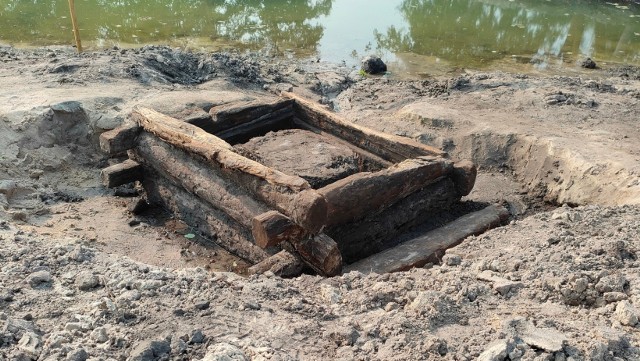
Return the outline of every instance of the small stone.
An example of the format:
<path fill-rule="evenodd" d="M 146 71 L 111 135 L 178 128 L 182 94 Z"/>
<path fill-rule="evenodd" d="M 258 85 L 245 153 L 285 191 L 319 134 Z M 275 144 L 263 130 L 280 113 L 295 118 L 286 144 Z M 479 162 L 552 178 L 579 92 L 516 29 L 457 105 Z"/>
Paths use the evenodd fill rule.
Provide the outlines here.
<path fill-rule="evenodd" d="M 520 338 L 523 342 L 532 347 L 552 353 L 561 351 L 565 342 L 567 341 L 567 337 L 557 330 L 550 328 L 536 328 L 533 324 L 523 317 L 517 317 L 504 322 L 503 327 L 503 331 L 517 338 Z"/>
<path fill-rule="evenodd" d="M 148 340 L 140 343 L 136 345 L 133 349 L 129 360 L 134 361 L 154 361 L 162 359 L 167 359 L 171 351 L 171 346 L 169 340 Z"/>
<path fill-rule="evenodd" d="M 76 276 L 75 283 L 79 290 L 84 291 L 88 291 L 95 288 L 99 285 L 99 278 L 90 271 L 82 271 Z"/>
<path fill-rule="evenodd" d="M 615 314 L 614 312 L 615 317 L 622 325 L 629 326 L 634 326 L 638 323 L 640 314 L 636 308 L 628 301 L 624 300 L 619 302 L 616 307 Z"/>
<path fill-rule="evenodd" d="M 477 276 L 478 279 L 483 281 L 492 282 L 493 284 L 493 289 L 499 293 L 503 296 L 506 296 L 509 292 L 525 286 L 522 282 L 511 281 L 507 279 L 495 276 L 494 276 L 492 272 L 487 270 L 480 273 Z"/>
<path fill-rule="evenodd" d="M 226 343 L 219 343 L 209 347 L 204 357 L 201 361 L 247 361 L 248 359 L 246 355 L 237 347 L 233 345 Z"/>
<path fill-rule="evenodd" d="M 33 179 L 39 179 L 44 173 L 44 171 L 43 170 L 35 169 L 30 172 L 29 177 Z"/>
<path fill-rule="evenodd" d="M 559 237 L 551 237 L 547 239 L 547 243 L 550 245 L 554 245 L 560 243 L 560 241 L 561 241 Z"/>
<path fill-rule="evenodd" d="M 37 359 L 41 352 L 41 338 L 36 334 L 32 332 L 25 332 L 18 343 L 18 349 L 34 359 Z"/>
<path fill-rule="evenodd" d="M 70 114 L 79 112 L 83 111 L 81 102 L 75 101 L 66 101 L 64 102 L 63 102 L 51 105 L 51 109 L 56 113 L 63 113 Z"/>
<path fill-rule="evenodd" d="M 32 273 L 28 278 L 28 281 L 32 288 L 35 288 L 49 285 L 52 281 L 52 277 L 50 273 L 50 272 L 43 270 Z"/>
<path fill-rule="evenodd" d="M 11 180 L 0 180 L 0 194 L 3 194 L 10 198 L 13 194 L 18 188 L 18 184 L 15 181 Z"/>
<path fill-rule="evenodd" d="M 608 303 L 618 302 L 624 300 L 628 299 L 628 297 L 625 293 L 621 292 L 605 292 L 603 295 L 603 299 Z"/>
<path fill-rule="evenodd" d="M 66 359 L 68 361 L 85 361 L 87 360 L 89 356 L 87 352 L 82 348 L 75 350 L 68 353 Z"/>
<path fill-rule="evenodd" d="M 597 66 L 596 62 L 590 58 L 589 57 L 581 61 L 580 65 L 582 68 L 591 69 L 595 69 Z"/>
<path fill-rule="evenodd" d="M 199 300 L 194 304 L 195 308 L 199 310 L 205 310 L 209 308 L 210 306 L 210 302 L 206 300 Z"/>
<path fill-rule="evenodd" d="M 186 313 L 183 309 L 179 308 L 175 309 L 174 308 L 173 313 L 174 315 L 180 317 L 184 316 Z"/>
<path fill-rule="evenodd" d="M 445 265 L 450 266 L 457 266 L 461 264 L 462 260 L 460 256 L 455 254 L 445 254 L 442 260 Z"/>
<path fill-rule="evenodd" d="M 288 83 L 277 83 L 274 88 L 278 92 L 292 92 L 293 90 L 293 85 Z"/>
<path fill-rule="evenodd" d="M 565 335 L 554 329 L 529 327 L 520 335 L 523 341 L 528 345 L 532 347 L 544 350 L 551 353 L 558 352 L 563 350 L 563 345 L 567 339 Z"/>
<path fill-rule="evenodd" d="M 182 338 L 178 337 L 172 337 L 171 346 L 172 353 L 175 354 L 179 355 L 184 353 L 188 348 L 187 344 Z"/>
<path fill-rule="evenodd" d="M 505 360 L 510 352 L 515 346 L 507 340 L 497 340 L 488 345 L 486 349 L 481 353 L 477 359 L 477 361 L 501 361 Z"/>
<path fill-rule="evenodd" d="M 205 336 L 202 331 L 203 330 L 197 329 L 193 331 L 190 337 L 190 343 L 195 344 L 199 344 L 204 343 L 205 339 Z"/>
<path fill-rule="evenodd" d="M 108 341 L 109 339 L 106 328 L 102 327 L 98 327 L 91 332 L 90 337 L 95 341 L 98 343 L 103 343 Z"/>
<path fill-rule="evenodd" d="M 383 73 L 387 71 L 387 65 L 383 62 L 381 58 L 376 56 L 371 55 L 362 59 L 361 64 L 361 68 L 365 73 L 370 74 L 378 74 Z"/>

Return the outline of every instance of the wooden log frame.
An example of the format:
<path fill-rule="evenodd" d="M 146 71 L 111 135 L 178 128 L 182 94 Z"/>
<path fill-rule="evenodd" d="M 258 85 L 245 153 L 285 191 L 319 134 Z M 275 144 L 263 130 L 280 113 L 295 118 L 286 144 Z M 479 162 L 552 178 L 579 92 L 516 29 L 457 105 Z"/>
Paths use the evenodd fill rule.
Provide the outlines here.
<path fill-rule="evenodd" d="M 447 153 L 433 147 L 427 146 L 407 138 L 387 134 L 377 131 L 343 120 L 334 113 L 319 105 L 290 92 L 283 92 L 282 96 L 295 101 L 295 108 L 296 116 L 315 127 L 332 134 L 379 156 L 388 161 L 395 163 L 408 159 L 423 156 L 431 156 L 446 157 Z"/>
<path fill-rule="evenodd" d="M 395 203 L 447 175 L 453 170 L 453 163 L 442 158 L 422 157 L 414 159 L 409 159 L 380 171 L 372 173 L 365 172 L 355 174 L 317 190 L 326 199 L 328 208 L 326 225 L 329 227 L 337 225 L 350 223 L 361 219 L 368 215 L 377 213 L 391 206 Z"/>
<path fill-rule="evenodd" d="M 475 180 L 475 166 L 465 163 L 455 164 L 443 158 L 446 153 L 401 137 L 391 136 L 346 122 L 327 110 L 293 94 L 285 94 L 289 99 L 226 105 L 211 110 L 214 135 L 198 127 L 146 108 L 136 107 L 130 117 L 134 121 L 100 138 L 104 150 L 113 155 L 128 149 L 131 159 L 139 162 L 149 176 L 144 182 L 151 200 L 161 204 L 204 233 L 216 235 L 218 244 L 255 265 L 254 272 L 270 270 L 275 273 L 298 272 L 300 258 L 320 275 L 333 276 L 342 272 L 343 250 L 351 257 L 354 248 L 374 238 L 389 236 L 411 224 L 436 206 L 450 204 L 469 192 Z M 358 173 L 315 191 L 302 177 L 288 175 L 246 158 L 235 152 L 232 146 L 217 135 L 221 134 L 232 138 L 283 121 L 289 117 L 302 128 L 327 133 L 386 168 L 372 173 Z M 354 229 L 359 237 L 351 237 Z M 330 235 L 338 237 L 336 242 Z"/>
<path fill-rule="evenodd" d="M 170 145 L 148 133 L 144 132 L 139 137 L 137 146 L 130 153 L 130 157 L 148 168 L 154 169 L 157 173 L 205 201 L 210 205 L 223 211 L 236 221 L 247 229 L 251 229 L 253 218 L 270 210 L 264 203 L 257 201 L 245 190 L 226 180 L 212 167 L 203 160 L 180 149 Z"/>
<path fill-rule="evenodd" d="M 451 178 L 443 177 L 442 179 L 405 198 L 378 214 L 373 213 L 358 221 L 327 228 L 324 231 L 336 240 L 340 247 L 343 259 L 347 264 L 362 258 L 395 246 L 394 240 L 399 236 L 417 225 L 439 218 L 438 214 L 449 209 L 451 205 L 461 199 Z"/>
<path fill-rule="evenodd" d="M 324 224 L 326 205 L 320 195 L 312 189 L 308 182 L 299 177 L 285 174 L 244 157 L 234 152 L 232 146 L 217 137 L 194 126 L 169 117 L 150 109 L 138 107 L 133 110 L 132 117 L 146 131 L 155 135 L 164 141 L 188 152 L 200 156 L 210 165 L 246 189 L 263 202 L 290 217 L 297 223 L 304 227 L 312 233 L 319 231 Z M 303 190 L 306 196 L 299 196 Z"/>

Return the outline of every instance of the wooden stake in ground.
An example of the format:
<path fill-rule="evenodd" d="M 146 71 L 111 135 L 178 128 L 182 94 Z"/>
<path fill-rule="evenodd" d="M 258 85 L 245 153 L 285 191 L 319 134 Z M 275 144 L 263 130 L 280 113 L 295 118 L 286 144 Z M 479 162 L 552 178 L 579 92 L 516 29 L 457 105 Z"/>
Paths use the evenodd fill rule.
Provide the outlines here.
<path fill-rule="evenodd" d="M 75 9 L 75 0 L 68 0 L 71 17 L 74 37 L 78 53 L 82 52 L 82 48 L 80 36 L 78 27 L 77 23 L 77 19 Z"/>

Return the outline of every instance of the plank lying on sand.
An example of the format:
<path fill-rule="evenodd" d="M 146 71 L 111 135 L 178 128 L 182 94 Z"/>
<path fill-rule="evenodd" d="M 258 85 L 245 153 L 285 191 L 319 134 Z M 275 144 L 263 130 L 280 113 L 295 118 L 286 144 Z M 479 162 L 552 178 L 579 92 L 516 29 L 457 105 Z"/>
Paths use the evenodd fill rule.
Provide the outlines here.
<path fill-rule="evenodd" d="M 345 272 L 356 271 L 364 273 L 381 273 L 403 271 L 415 267 L 421 267 L 430 262 L 436 262 L 443 255 L 445 250 L 459 244 L 468 236 L 480 234 L 487 230 L 500 225 L 510 216 L 508 210 L 498 205 L 490 205 L 482 210 L 468 214 L 442 227 L 390 249 L 369 257 L 345 267 Z"/>

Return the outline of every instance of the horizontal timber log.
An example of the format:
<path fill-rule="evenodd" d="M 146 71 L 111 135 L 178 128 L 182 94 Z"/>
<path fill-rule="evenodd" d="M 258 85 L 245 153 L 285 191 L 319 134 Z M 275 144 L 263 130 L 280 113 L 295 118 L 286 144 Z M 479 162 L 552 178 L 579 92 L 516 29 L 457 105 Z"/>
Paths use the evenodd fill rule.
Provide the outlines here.
<path fill-rule="evenodd" d="M 122 153 L 134 147 L 137 140 L 138 135 L 142 129 L 138 124 L 131 122 L 124 124 L 121 126 L 112 130 L 107 131 L 101 134 L 99 138 L 99 144 L 102 151 L 110 155 L 114 155 Z"/>
<path fill-rule="evenodd" d="M 296 224 L 288 217 L 277 211 L 269 211 L 252 218 L 252 234 L 257 245 L 264 249 L 275 246 L 286 240 L 295 242 L 305 236 L 306 232 L 303 228 Z"/>
<path fill-rule="evenodd" d="M 491 205 L 482 210 L 464 216 L 442 227 L 432 231 L 424 235 L 408 241 L 396 247 L 374 255 L 348 266 L 345 271 L 357 271 L 365 273 L 375 272 L 380 273 L 402 271 L 415 267 L 421 267 L 430 262 L 438 262 L 446 250 L 460 243 L 467 237 L 480 234 L 487 230 L 498 226 L 508 219 L 509 213 L 503 206 Z"/>
<path fill-rule="evenodd" d="M 143 182 L 149 201 L 154 204 L 160 205 L 173 212 L 176 217 L 203 233 L 214 237 L 214 242 L 228 251 L 254 264 L 261 262 L 271 256 L 270 254 L 253 243 L 248 230 L 232 219 L 225 213 L 201 201 L 195 196 L 156 173 L 151 169 L 145 169 L 148 175 Z"/>
<path fill-rule="evenodd" d="M 425 157 L 407 160 L 380 171 L 372 173 L 358 173 L 333 183 L 317 191 L 326 199 L 328 209 L 326 225 L 331 226 L 353 222 L 363 218 L 370 214 L 379 212 L 391 206 L 398 201 L 423 188 L 451 172 L 453 168 L 451 162 L 442 158 Z"/>
<path fill-rule="evenodd" d="M 276 209 L 289 216 L 297 223 L 305 227 L 318 228 L 324 223 L 315 218 L 313 220 L 301 219 L 300 216 L 310 216 L 317 217 L 317 213 L 299 213 L 293 216 L 289 213 L 291 209 L 295 209 L 294 203 L 298 194 L 304 190 L 310 190 L 310 184 L 300 177 L 288 175 L 246 158 L 234 152 L 231 146 L 223 140 L 196 127 L 147 108 L 137 107 L 132 114 L 132 118 L 147 131 L 157 136 L 166 142 L 186 151 L 200 156 L 231 179 L 271 207 Z"/>
<path fill-rule="evenodd" d="M 239 103 L 232 103 L 212 108 L 209 112 L 212 117 L 213 126 L 212 128 L 216 134 L 223 131 L 251 122 L 258 122 L 273 119 L 282 119 L 293 116 L 293 100 L 279 98 L 274 100 L 265 99 Z"/>
<path fill-rule="evenodd" d="M 315 127 L 325 131 L 373 153 L 388 161 L 395 163 L 411 158 L 415 158 L 421 156 L 435 156 L 446 157 L 446 153 L 436 148 L 427 146 L 407 138 L 387 134 L 345 121 L 339 117 L 334 113 L 319 105 L 292 93 L 287 92 L 283 92 L 282 95 L 287 98 L 295 100 L 295 106 L 296 116 Z"/>
<path fill-rule="evenodd" d="M 252 266 L 248 270 L 249 274 L 263 274 L 269 271 L 280 277 L 296 277 L 302 273 L 304 265 L 300 258 L 286 250 L 282 250 L 281 252 L 275 254 L 261 262 Z"/>
<path fill-rule="evenodd" d="M 301 241 L 291 243 L 296 252 L 300 255 L 304 262 L 320 275 L 331 277 L 340 274 L 342 270 L 342 257 L 337 244 L 332 238 L 322 233 L 315 236 L 308 237 Z"/>
<path fill-rule="evenodd" d="M 449 217 L 445 216 L 453 203 L 459 201 L 460 197 L 452 180 L 446 177 L 401 200 L 391 207 L 378 214 L 372 214 L 364 219 L 359 221 L 325 229 L 326 233 L 332 237 L 338 244 L 344 261 L 349 263 L 367 256 L 384 250 L 395 245 L 398 236 L 408 231 L 413 227 L 419 225 L 428 225 L 435 228 Z"/>
<path fill-rule="evenodd" d="M 108 188 L 113 188 L 125 184 L 134 182 L 142 179 L 143 175 L 142 168 L 138 162 L 128 159 L 121 163 L 110 166 L 101 171 L 101 176 L 104 186 Z"/>
<path fill-rule="evenodd" d="M 252 227 L 251 219 L 256 216 L 268 211 L 268 207 L 260 202 L 254 200 L 248 192 L 225 179 L 206 163 L 197 157 L 170 145 L 148 133 L 144 132 L 140 135 L 138 143 L 131 153 L 132 158 L 145 165 L 154 169 L 163 176 L 206 202 L 210 205 L 223 211 L 236 221 L 248 229 Z"/>

